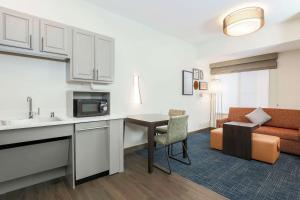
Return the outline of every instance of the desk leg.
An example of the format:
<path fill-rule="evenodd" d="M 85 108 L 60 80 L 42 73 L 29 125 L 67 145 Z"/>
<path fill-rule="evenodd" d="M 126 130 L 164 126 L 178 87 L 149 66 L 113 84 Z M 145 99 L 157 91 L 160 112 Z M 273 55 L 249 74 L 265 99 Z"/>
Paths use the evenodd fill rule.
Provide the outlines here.
<path fill-rule="evenodd" d="M 126 124 L 126 120 L 123 120 L 123 138 L 126 138 L 125 137 L 125 130 Z M 124 139 L 123 140 L 124 143 Z"/>
<path fill-rule="evenodd" d="M 152 125 L 148 127 L 148 173 L 152 173 L 153 171 L 154 152 L 154 138 L 155 130 L 155 126 L 152 126 Z"/>
<path fill-rule="evenodd" d="M 182 146 L 183 158 L 187 158 L 187 152 L 185 151 L 183 146 L 184 144 L 186 148 L 187 151 L 188 149 L 187 142 L 187 138 L 182 142 L 183 144 Z"/>

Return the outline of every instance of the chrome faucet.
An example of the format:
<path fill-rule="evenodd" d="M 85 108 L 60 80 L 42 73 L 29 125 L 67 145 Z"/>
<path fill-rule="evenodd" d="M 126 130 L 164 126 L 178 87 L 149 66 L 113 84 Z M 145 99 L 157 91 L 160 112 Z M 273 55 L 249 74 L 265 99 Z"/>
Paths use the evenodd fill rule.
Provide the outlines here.
<path fill-rule="evenodd" d="M 32 98 L 31 97 L 27 97 L 27 102 L 29 102 L 29 110 L 28 117 L 29 119 L 33 119 L 33 118 L 35 114 L 40 115 L 40 108 L 38 108 L 38 112 L 37 113 L 33 112 L 32 105 Z"/>
<path fill-rule="evenodd" d="M 51 112 L 50 115 L 51 118 L 54 118 L 55 117 L 55 113 L 53 112 Z"/>

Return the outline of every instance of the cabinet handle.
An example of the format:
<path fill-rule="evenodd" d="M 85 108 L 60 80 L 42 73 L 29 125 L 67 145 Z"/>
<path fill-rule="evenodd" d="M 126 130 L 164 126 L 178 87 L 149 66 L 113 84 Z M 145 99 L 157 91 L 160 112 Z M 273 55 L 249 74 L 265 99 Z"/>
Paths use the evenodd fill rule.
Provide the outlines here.
<path fill-rule="evenodd" d="M 100 129 L 109 128 L 109 126 L 102 126 L 100 127 L 94 127 L 92 128 L 80 129 L 75 132 L 80 132 L 92 130 Z"/>
<path fill-rule="evenodd" d="M 29 36 L 30 49 L 32 49 L 32 35 Z"/>
<path fill-rule="evenodd" d="M 97 80 L 99 80 L 99 70 L 97 68 Z"/>
<path fill-rule="evenodd" d="M 96 80 L 96 71 L 97 70 L 93 69 L 93 79 Z"/>

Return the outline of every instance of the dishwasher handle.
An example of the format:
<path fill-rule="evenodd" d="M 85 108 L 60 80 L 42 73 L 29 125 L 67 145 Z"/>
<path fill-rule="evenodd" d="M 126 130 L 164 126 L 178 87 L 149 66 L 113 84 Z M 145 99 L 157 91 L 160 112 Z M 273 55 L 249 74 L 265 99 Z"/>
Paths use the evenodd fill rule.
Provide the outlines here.
<path fill-rule="evenodd" d="M 76 132 L 81 132 L 88 131 L 92 130 L 101 129 L 109 128 L 109 126 L 102 126 L 98 127 L 94 127 L 90 128 L 80 129 L 76 130 Z"/>

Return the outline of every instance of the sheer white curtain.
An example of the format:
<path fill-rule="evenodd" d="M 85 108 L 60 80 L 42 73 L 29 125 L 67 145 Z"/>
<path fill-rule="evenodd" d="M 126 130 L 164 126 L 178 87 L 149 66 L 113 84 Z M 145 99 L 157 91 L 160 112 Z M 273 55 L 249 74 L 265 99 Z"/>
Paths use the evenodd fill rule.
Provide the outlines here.
<path fill-rule="evenodd" d="M 216 75 L 215 78 L 220 80 L 222 85 L 222 111 L 218 110 L 217 112 L 227 114 L 230 107 L 268 107 L 269 103 L 269 70 L 261 70 L 259 71 L 254 71 L 228 74 Z"/>

